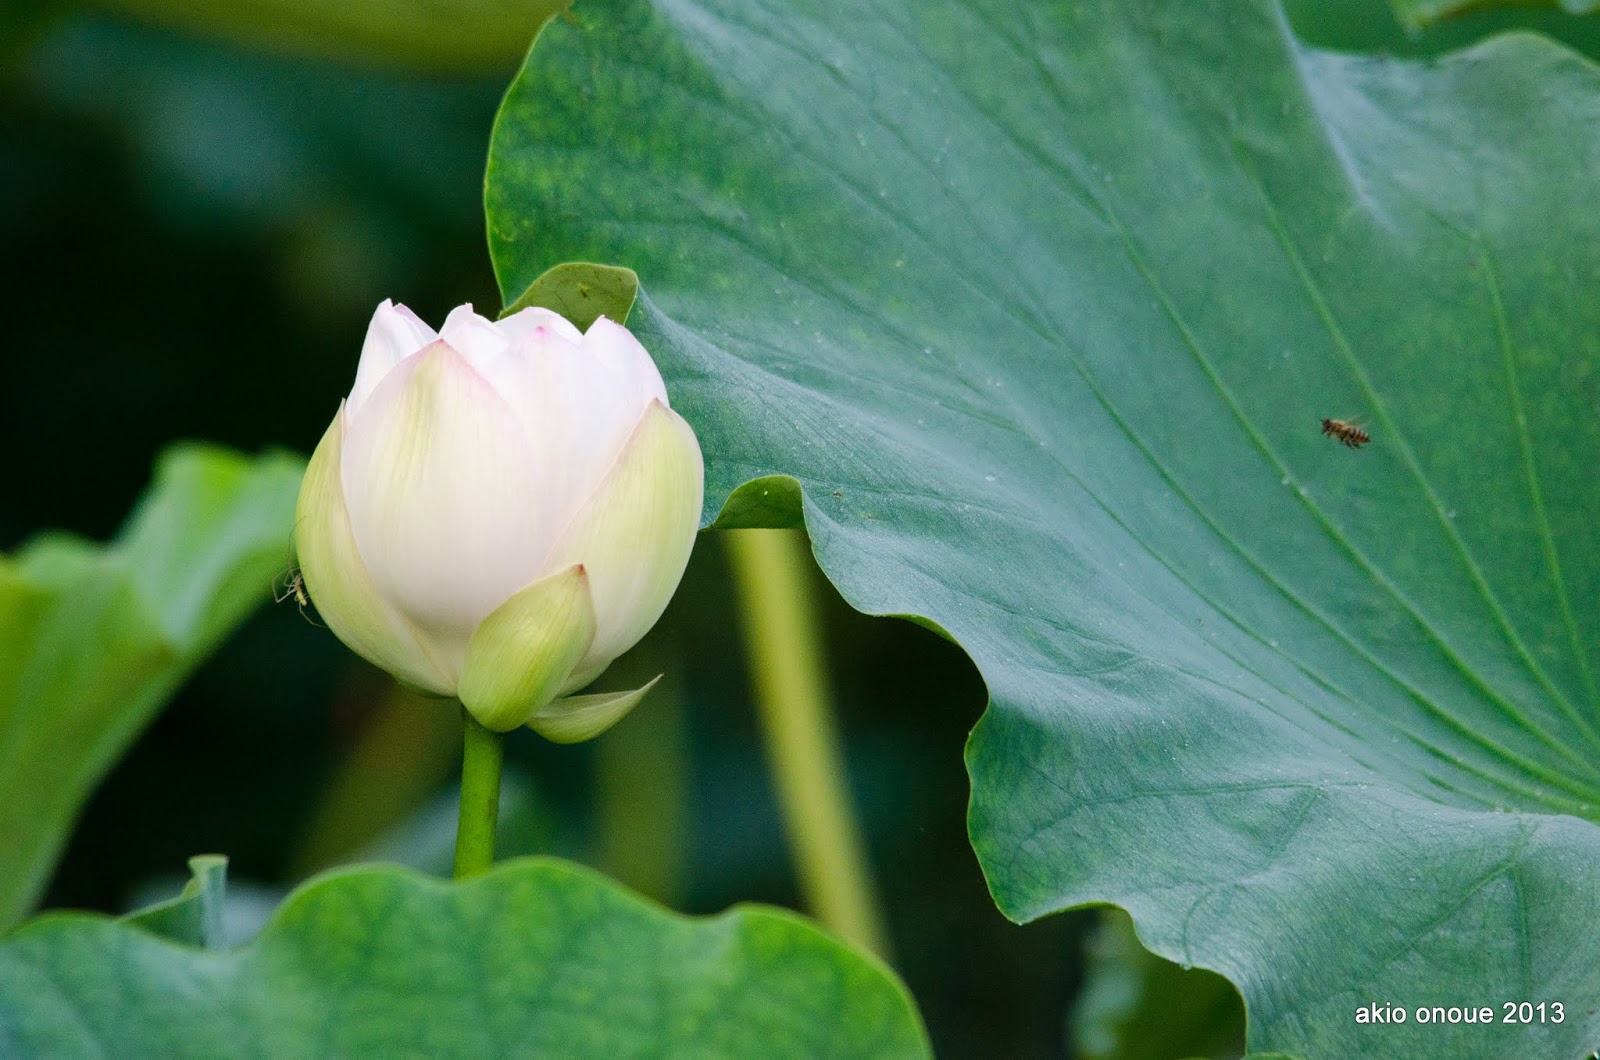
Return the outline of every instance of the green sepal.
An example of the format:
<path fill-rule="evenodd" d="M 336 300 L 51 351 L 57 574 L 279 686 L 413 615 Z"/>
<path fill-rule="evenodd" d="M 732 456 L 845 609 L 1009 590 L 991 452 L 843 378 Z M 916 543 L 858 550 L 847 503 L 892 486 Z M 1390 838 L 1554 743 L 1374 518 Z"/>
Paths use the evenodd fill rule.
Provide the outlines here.
<path fill-rule="evenodd" d="M 601 735 L 628 714 L 661 679 L 662 675 L 658 676 L 639 688 L 629 691 L 571 696 L 556 699 L 539 710 L 527 723 L 531 729 L 553 742 L 566 744 L 583 742 Z"/>
<path fill-rule="evenodd" d="M 624 325 L 638 293 L 638 277 L 632 270 L 624 267 L 582 262 L 570 262 L 556 265 L 542 274 L 500 314 L 502 319 L 526 308 L 541 307 L 559 313 L 583 332 L 599 317 L 603 316 Z"/>
<path fill-rule="evenodd" d="M 459 699 L 480 723 L 493 731 L 504 732 L 517 728 L 554 699 L 595 638 L 595 615 L 586 572 L 582 564 L 574 564 L 519 591 L 493 612 L 475 630 L 468 644 L 465 663 L 458 690 Z"/>

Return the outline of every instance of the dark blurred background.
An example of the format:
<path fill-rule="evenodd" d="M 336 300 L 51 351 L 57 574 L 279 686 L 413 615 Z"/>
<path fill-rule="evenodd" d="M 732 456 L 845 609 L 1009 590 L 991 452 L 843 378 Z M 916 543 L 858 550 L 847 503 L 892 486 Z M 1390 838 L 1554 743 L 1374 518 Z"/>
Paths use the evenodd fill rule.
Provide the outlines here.
<path fill-rule="evenodd" d="M 490 316 L 500 307 L 482 235 L 481 172 L 495 107 L 532 32 L 524 2 L 476 4 L 474 17 L 392 24 L 369 33 L 374 0 L 296 23 L 291 0 L 211 5 L 165 0 L 89 10 L 31 0 L 0 12 L 0 217 L 6 338 L 0 351 L 0 451 L 11 452 L 0 535 L 5 550 L 45 527 L 110 537 L 144 486 L 157 452 L 178 438 L 309 453 L 350 384 L 366 323 L 377 301 L 392 296 L 437 325 L 450 307 L 469 300 Z M 187 685 L 93 796 L 45 903 L 115 912 L 176 887 L 189 854 L 226 852 L 244 934 L 288 887 L 332 863 L 378 857 L 437 871 L 447 867 L 459 733 L 453 711 L 403 695 L 290 605 L 265 607 Z M 915 993 L 941 1055 L 1066 1056 L 1068 1013 L 1081 987 L 1091 912 L 1016 928 L 995 911 L 965 837 L 964 739 L 986 701 L 982 681 L 958 649 L 913 625 L 854 614 L 818 576 L 833 682 L 852 782 L 889 918 L 896 966 Z M 610 677 L 616 688 L 665 670 L 670 678 L 636 715 L 594 744 L 556 748 L 523 731 L 510 742 L 505 851 L 553 853 L 594 865 L 683 912 L 710 912 L 746 899 L 797 906 L 794 878 L 756 727 L 722 542 L 705 534 L 668 618 Z M 1591 23 L 1545 14 L 1487 15 L 1408 38 L 1378 0 L 1292 0 L 1297 27 L 1317 43 L 1400 54 L 1452 47 L 1513 19 L 1541 24 L 1594 54 Z"/>

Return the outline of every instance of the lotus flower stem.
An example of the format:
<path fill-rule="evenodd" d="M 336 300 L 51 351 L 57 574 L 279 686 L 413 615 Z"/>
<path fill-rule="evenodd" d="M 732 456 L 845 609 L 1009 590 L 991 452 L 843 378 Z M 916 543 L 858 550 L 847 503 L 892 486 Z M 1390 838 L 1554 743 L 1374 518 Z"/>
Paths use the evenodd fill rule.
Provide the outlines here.
<path fill-rule="evenodd" d="M 825 660 L 805 538 L 795 531 L 749 530 L 726 533 L 749 655 L 756 703 L 804 903 L 808 911 L 839 936 L 888 960 L 889 948 L 873 880 L 853 808 L 825 682 Z"/>
<path fill-rule="evenodd" d="M 487 728 L 463 707 L 464 737 L 460 808 L 453 878 L 463 880 L 486 873 L 493 864 L 503 757 L 503 734 Z"/>

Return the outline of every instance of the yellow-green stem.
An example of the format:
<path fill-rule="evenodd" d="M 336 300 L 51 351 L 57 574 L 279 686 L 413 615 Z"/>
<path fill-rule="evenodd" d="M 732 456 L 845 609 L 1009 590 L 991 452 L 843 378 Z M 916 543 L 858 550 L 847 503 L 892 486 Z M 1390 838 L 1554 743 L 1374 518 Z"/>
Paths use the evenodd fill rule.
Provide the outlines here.
<path fill-rule="evenodd" d="M 453 877 L 459 881 L 486 873 L 493 863 L 503 756 L 503 734 L 487 729 L 463 707 L 464 735 L 460 808 Z"/>
<path fill-rule="evenodd" d="M 824 677 L 825 663 L 809 555 L 804 535 L 793 531 L 749 530 L 726 533 L 750 661 L 753 689 L 804 902 L 810 912 L 839 936 L 887 959 L 890 953 L 872 877 L 852 805 Z"/>

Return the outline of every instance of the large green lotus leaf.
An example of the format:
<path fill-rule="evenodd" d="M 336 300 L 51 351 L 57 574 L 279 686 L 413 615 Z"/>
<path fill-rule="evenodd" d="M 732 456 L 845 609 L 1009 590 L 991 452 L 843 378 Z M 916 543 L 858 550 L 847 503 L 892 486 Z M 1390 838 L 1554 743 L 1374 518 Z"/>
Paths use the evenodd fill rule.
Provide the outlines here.
<path fill-rule="evenodd" d="M 0 931 L 27 913 L 38 898 L 86 796 L 188 674 L 255 608 L 271 599 L 273 578 L 287 569 L 292 512 L 303 463 L 284 454 L 251 459 L 213 448 L 186 445 L 163 456 L 151 489 L 114 542 L 104 546 L 57 534 L 38 537 L 10 556 L 0 556 L 0 837 Z"/>
<path fill-rule="evenodd" d="M 1600 633 L 1600 137 L 1600 78 L 1590 63 L 1540 38 L 1517 35 L 1427 63 L 1321 53 L 1298 42 L 1270 0 L 1091 0 L 1070 4 L 886 0 L 882 3 L 612 0 L 550 25 L 506 98 L 491 149 L 486 197 L 491 247 L 508 301 L 557 260 L 608 261 L 635 269 L 644 287 L 629 323 L 656 355 L 707 456 L 708 514 L 761 512 L 793 477 L 820 563 L 854 607 L 919 617 L 966 647 L 993 697 L 968 746 L 971 838 L 1000 909 L 1021 921 L 1092 901 L 1128 908 L 1152 952 L 1227 975 L 1248 1002 L 1250 1048 L 1318 1056 L 1575 1056 L 1600 1042 L 1600 747 L 1596 647 Z M 1547 1003 L 1532 1024 L 1358 1024 L 1362 1005 L 1492 1006 Z M 1365 417 L 1372 444 L 1351 450 L 1318 431 L 1323 417 Z"/>
<path fill-rule="evenodd" d="M 0 1055 L 67 1057 L 369 1056 L 534 1057 L 921 1057 L 930 1055 L 923 1027 L 902 984 L 871 958 L 860 956 L 798 916 L 775 909 L 742 906 L 709 920 L 679 917 L 628 893 L 597 875 L 560 861 L 512 861 L 469 883 L 455 885 L 396 868 L 364 868 L 327 875 L 295 892 L 252 943 L 227 953 L 184 946 L 116 921 L 82 914 L 51 914 L 31 922 L 0 944 Z"/>

